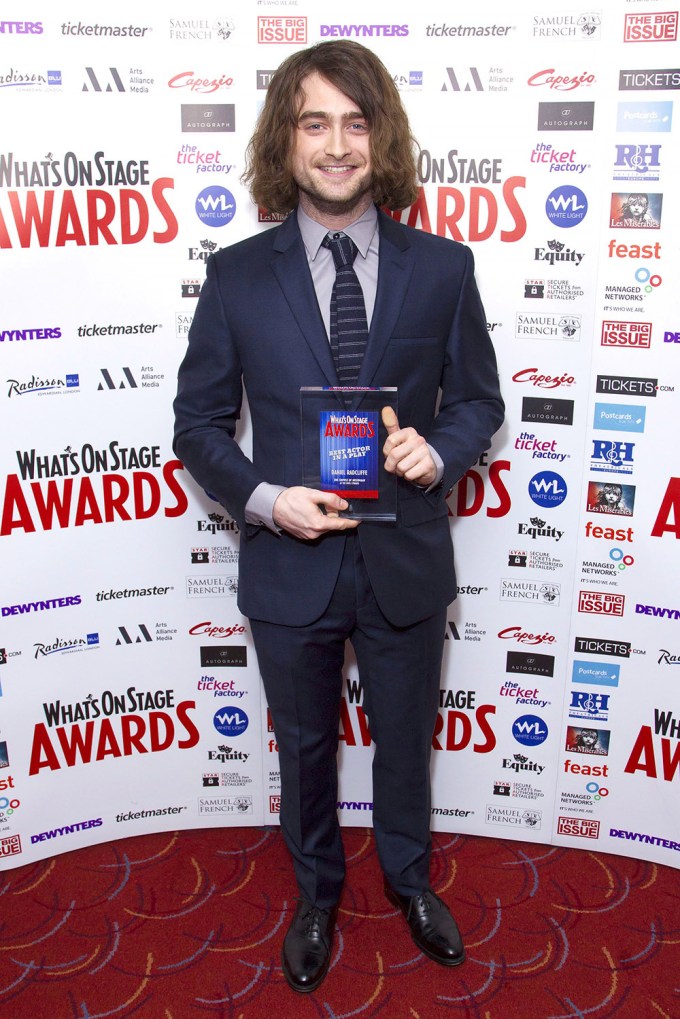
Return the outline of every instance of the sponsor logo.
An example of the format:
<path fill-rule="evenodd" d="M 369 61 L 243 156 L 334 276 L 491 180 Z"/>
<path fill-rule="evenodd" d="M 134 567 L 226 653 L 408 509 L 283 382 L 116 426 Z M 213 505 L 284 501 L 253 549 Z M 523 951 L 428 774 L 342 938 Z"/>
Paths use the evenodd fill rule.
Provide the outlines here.
<path fill-rule="evenodd" d="M 192 626 L 188 631 L 190 635 L 195 636 L 207 637 L 211 639 L 225 639 L 233 636 L 245 634 L 247 632 L 245 627 L 241 624 L 236 624 L 224 627 L 223 626 L 215 625 L 210 621 L 205 621 Z"/>
<path fill-rule="evenodd" d="M 280 16 L 268 17 L 259 16 L 257 20 L 257 41 L 261 44 L 279 44 L 283 43 L 294 44 L 307 44 L 307 17 L 296 16 L 292 17 L 284 17 Z"/>
<path fill-rule="evenodd" d="M 572 674 L 571 681 L 575 683 L 592 684 L 610 687 L 618 687 L 620 675 L 620 665 L 603 665 L 599 663 L 582 660 L 575 660 L 572 665 Z"/>
<path fill-rule="evenodd" d="M 605 729 L 576 727 L 568 725 L 565 741 L 565 750 L 584 754 L 606 756 L 609 751 L 610 731 Z"/>
<path fill-rule="evenodd" d="M 615 430 L 644 433 L 646 409 L 643 405 L 628 405 L 596 403 L 594 412 L 593 427 L 597 430 Z"/>
<path fill-rule="evenodd" d="M 58 637 L 51 643 L 37 642 L 34 643 L 35 653 L 34 657 L 37 659 L 57 654 L 66 654 L 95 649 L 99 649 L 99 637 L 98 633 L 89 633 L 84 636 L 80 636 L 68 638 Z"/>
<path fill-rule="evenodd" d="M 568 315 L 557 313 L 525 314 L 520 312 L 516 316 L 515 333 L 516 339 L 533 338 L 551 340 L 565 340 L 577 342 L 580 340 L 581 324 L 581 316 L 573 314 Z"/>
<path fill-rule="evenodd" d="M 62 334 L 60 327 L 43 327 L 39 328 L 31 327 L 33 328 L 9 329 L 0 329 L 0 342 L 19 342 L 29 340 L 44 339 L 61 338 Z"/>
<path fill-rule="evenodd" d="M 519 522 L 518 529 L 518 534 L 528 536 L 535 540 L 540 537 L 552 537 L 555 541 L 559 541 L 565 532 L 557 529 L 551 526 L 546 525 L 546 522 L 537 517 L 532 517 L 529 524 Z"/>
<path fill-rule="evenodd" d="M 587 512 L 592 512 L 617 515 L 632 516 L 634 511 L 635 495 L 635 486 L 611 482 L 601 482 L 589 481 L 586 508 Z M 587 535 L 595 537 L 607 537 L 607 534 L 597 534 L 595 527 L 589 532 L 586 524 Z M 616 540 L 632 540 L 632 533 L 629 539 L 620 538 L 616 534 Z"/>
<path fill-rule="evenodd" d="M 530 581 L 518 581 L 510 579 L 501 579 L 500 586 L 500 601 L 506 601 L 510 600 L 517 601 L 532 602 L 545 605 L 558 606 L 560 602 L 560 585 L 552 582 Z"/>
<path fill-rule="evenodd" d="M 115 822 L 120 823 L 154 817 L 180 814 L 183 811 L 189 809 L 185 806 L 166 806 L 168 807 L 147 809 L 138 811 L 129 811 L 115 815 Z"/>
<path fill-rule="evenodd" d="M 420 71 L 412 71 L 402 73 L 398 72 L 393 75 L 393 81 L 396 87 L 400 91 L 413 91 L 422 89 L 423 85 L 423 73 L 421 69 Z"/>
<path fill-rule="evenodd" d="M 532 477 L 528 486 L 528 492 L 532 501 L 543 508 L 554 508 L 563 503 L 567 496 L 567 484 L 561 476 L 551 471 L 542 471 Z"/>
<path fill-rule="evenodd" d="M 522 421 L 535 423 L 573 425 L 574 401 L 554 398 L 530 397 L 524 397 L 522 401 Z M 548 455 L 548 459 L 564 460 L 564 454 L 556 454 L 554 449 L 541 451 L 554 454 Z M 532 442 L 536 441 L 534 434 L 522 433 L 526 440 Z M 537 455 L 537 451 L 532 447 L 533 455 Z"/>
<path fill-rule="evenodd" d="M 587 198 L 582 190 L 570 185 L 564 185 L 553 190 L 546 199 L 545 210 L 547 217 L 554 226 L 562 228 L 570 228 L 581 222 L 587 214 L 588 208 Z"/>
<path fill-rule="evenodd" d="M 230 772 L 212 773 L 204 773 L 202 777 L 202 784 L 204 788 L 219 788 L 220 786 L 237 787 L 242 787 L 249 784 L 253 781 L 251 777 L 242 775 L 236 772 Z"/>
<path fill-rule="evenodd" d="M 496 66 L 489 68 L 483 81 L 479 70 L 475 65 L 467 68 L 448 66 L 445 72 L 445 76 L 440 91 L 466 92 L 481 91 L 487 90 L 491 92 L 506 92 L 514 82 L 514 77 L 501 67 Z"/>
<path fill-rule="evenodd" d="M 586 719 L 592 722 L 608 720 L 608 715 L 610 695 L 597 692 L 578 690 L 572 690 L 569 708 L 569 717 Z"/>
<path fill-rule="evenodd" d="M 160 323 L 156 324 L 146 323 L 142 323 L 123 325 L 99 325 L 95 324 L 89 325 L 82 325 L 77 327 L 77 336 L 80 338 L 86 337 L 86 338 L 110 336 L 154 336 L 157 330 L 163 327 Z"/>
<path fill-rule="evenodd" d="M 517 674 L 529 674 L 548 677 L 552 677 L 554 673 L 555 656 L 535 653 L 508 651 L 506 657 L 506 672 Z"/>
<path fill-rule="evenodd" d="M 629 322 L 606 320 L 602 322 L 601 337 L 601 346 L 627 347 L 647 349 L 651 346 L 652 328 L 652 322 Z M 609 390 L 597 388 L 597 392 L 606 392 Z M 646 393 L 641 395 L 650 395 Z"/>
<path fill-rule="evenodd" d="M 517 626 L 511 626 L 500 631 L 497 636 L 501 639 L 511 639 L 516 640 L 520 643 L 535 646 L 542 644 L 553 645 L 556 641 L 556 637 L 550 633 L 535 634 L 522 630 L 522 628 Z"/>
<path fill-rule="evenodd" d="M 229 707 L 217 710 L 213 718 L 213 723 L 215 728 L 221 735 L 234 738 L 243 734 L 248 727 L 249 721 L 247 714 L 242 709 Z"/>
<path fill-rule="evenodd" d="M 583 297 L 585 292 L 580 284 L 575 284 L 565 279 L 531 279 L 524 282 L 524 299 L 542 299 L 554 301 L 573 301 Z"/>
<path fill-rule="evenodd" d="M 247 667 L 247 650 L 246 646 L 231 646 L 201 646 L 200 651 L 201 666 L 204 668 L 225 667 Z"/>
<path fill-rule="evenodd" d="M 613 229 L 659 229 L 661 225 L 663 194 L 656 193 L 624 192 L 611 194 L 610 205 L 610 217 L 609 226 Z"/>
<path fill-rule="evenodd" d="M 243 697 L 246 691 L 237 689 L 235 680 L 217 680 L 214 676 L 204 675 L 199 679 L 197 686 L 198 692 L 208 692 L 212 693 L 214 697 L 231 697 L 239 699 Z"/>
<path fill-rule="evenodd" d="M 82 600 L 80 595 L 76 595 L 37 601 L 33 602 L 20 603 L 12 605 L 2 606 L 1 611 L 2 617 L 25 614 L 44 611 L 56 608 L 70 607 L 80 605 Z"/>
<path fill-rule="evenodd" d="M 600 12 L 593 11 L 582 13 L 569 12 L 534 15 L 532 21 L 532 35 L 536 38 L 556 38 L 560 40 L 579 39 L 600 39 L 601 17 Z"/>
<path fill-rule="evenodd" d="M 486 805 L 486 824 L 499 825 L 528 828 L 537 831 L 541 829 L 542 812 L 538 810 L 507 807 L 501 807 L 494 805 Z"/>
<path fill-rule="evenodd" d="M 616 641 L 604 638 L 576 636 L 574 643 L 574 651 L 578 654 L 582 653 L 624 658 L 629 658 L 631 654 L 631 643 L 626 641 Z"/>
<path fill-rule="evenodd" d="M 102 818 L 95 818 L 51 829 L 31 836 L 31 844 L 49 840 L 64 836 L 69 835 L 85 830 L 102 826 L 103 822 Z"/>
<path fill-rule="evenodd" d="M 586 71 L 578 75 L 558 74 L 555 68 L 548 68 L 535 73 L 527 79 L 527 84 L 534 87 L 545 86 L 557 91 L 572 91 L 582 86 L 588 87 L 595 82 L 595 75 Z"/>
<path fill-rule="evenodd" d="M 175 314 L 175 334 L 177 339 L 186 339 L 193 319 L 193 313 L 189 314 L 183 312 Z"/>
<path fill-rule="evenodd" d="M 506 797 L 513 797 L 521 799 L 535 800 L 540 798 L 544 798 L 544 792 L 532 786 L 531 784 L 522 782 L 515 782 L 495 781 L 493 785 L 493 794 Z"/>
<path fill-rule="evenodd" d="M 505 680 L 499 690 L 499 696 L 511 698 L 516 705 L 526 705 L 543 708 L 549 705 L 550 701 L 540 698 L 538 694 L 538 688 L 523 688 L 516 681 L 510 680 Z"/>
<path fill-rule="evenodd" d="M 197 133 L 201 132 L 216 133 L 226 133 L 235 131 L 235 104 L 181 104 L 181 132 L 186 133 Z"/>
<path fill-rule="evenodd" d="M 237 761 L 246 762 L 250 756 L 250 753 L 245 753 L 239 750 L 235 750 L 226 745 L 220 745 L 216 751 L 208 751 L 208 760 L 212 762 L 217 761 L 224 764 L 228 761 Z"/>
<path fill-rule="evenodd" d="M 543 248 L 537 246 L 534 250 L 534 260 L 541 262 L 546 262 L 553 266 L 558 263 L 567 263 L 578 266 L 584 257 L 584 253 L 579 253 L 573 249 L 566 247 L 565 243 L 554 239 L 547 241 L 547 247 Z"/>
<path fill-rule="evenodd" d="M 680 841 L 678 842 L 661 837 L 635 831 L 613 828 L 609 827 L 609 837 L 624 839 L 649 845 L 654 845 L 676 851 L 680 851 Z"/>
<path fill-rule="evenodd" d="M 599 839 L 600 825 L 600 821 L 586 818 L 563 816 L 558 816 L 556 833 L 559 835 L 595 839 Z"/>
<path fill-rule="evenodd" d="M 677 40 L 678 24 L 678 11 L 672 12 L 638 13 L 625 14 L 623 41 L 627 43 L 652 42 L 665 42 Z"/>
<path fill-rule="evenodd" d="M 223 74 L 216 78 L 199 77 L 193 70 L 180 72 L 168 80 L 168 87 L 175 89 L 187 88 L 191 93 L 209 94 L 230 89 L 234 82 L 233 77 Z"/>
<path fill-rule="evenodd" d="M 541 744 L 547 739 L 548 733 L 548 728 L 544 720 L 538 716 L 531 714 L 520 715 L 513 723 L 512 728 L 512 733 L 517 742 L 525 746 L 536 746 Z"/>
<path fill-rule="evenodd" d="M 667 649 L 659 649 L 659 657 L 657 661 L 657 665 L 680 665 L 680 655 L 671 654 Z"/>
<path fill-rule="evenodd" d="M 595 392 L 614 393 L 621 396 L 643 396 L 656 397 L 659 386 L 659 379 L 644 378 L 639 376 L 623 375 L 598 375 L 595 385 Z"/>
<path fill-rule="evenodd" d="M 680 610 L 652 605 L 637 603 L 635 608 L 636 614 L 644 614 L 662 618 L 676 620 L 680 619 Z"/>
<path fill-rule="evenodd" d="M 631 474 L 634 466 L 633 457 L 634 443 L 626 443 L 615 440 L 604 440 L 594 439 L 590 466 L 592 471 L 622 474 Z"/>
<path fill-rule="evenodd" d="M 6 857 L 22 853 L 21 839 L 19 835 L 9 835 L 11 836 L 0 837 L 0 857 Z"/>
<path fill-rule="evenodd" d="M 235 198 L 229 190 L 220 185 L 211 185 L 200 192 L 196 200 L 195 209 L 198 218 L 207 226 L 218 228 L 228 224 L 234 217 L 236 210 Z"/>
<path fill-rule="evenodd" d="M 518 383 L 529 383 L 538 388 L 551 389 L 562 387 L 568 388 L 575 384 L 575 377 L 567 372 L 565 372 L 560 375 L 548 375 L 540 373 L 538 368 L 525 368 L 515 373 L 512 378 L 512 381 Z"/>
<path fill-rule="evenodd" d="M 127 84 L 127 90 L 119 71 L 115 66 L 111 66 L 104 70 L 100 67 L 96 68 L 89 66 L 85 68 L 85 77 L 82 82 L 81 91 L 85 92 L 106 93 L 116 92 L 121 93 L 128 91 L 132 93 L 148 93 L 155 83 L 155 79 L 146 75 L 142 70 L 133 68 L 126 76 Z"/>
<path fill-rule="evenodd" d="M 673 343 L 680 344 L 680 331 L 664 331 L 664 343 Z"/>
<path fill-rule="evenodd" d="M 652 69 L 628 69 L 619 71 L 619 91 L 633 90 L 640 91 L 680 89 L 680 68 L 669 68 L 663 69 L 656 68 Z"/>
<path fill-rule="evenodd" d="M 578 599 L 578 612 L 585 613 L 619 616 L 623 616 L 625 605 L 625 596 L 618 594 L 613 594 L 604 592 L 580 591 Z"/>
<path fill-rule="evenodd" d="M 191 598 L 222 597 L 226 595 L 235 596 L 238 591 L 238 575 L 217 575 L 201 577 L 197 576 L 186 577 L 186 597 Z"/>
<path fill-rule="evenodd" d="M 332 37 L 368 38 L 377 37 L 405 37 L 409 35 L 409 26 L 403 24 L 399 25 L 393 24 L 321 24 L 319 28 L 321 38 Z"/>
<path fill-rule="evenodd" d="M 7 397 L 31 395 L 49 396 L 79 393 L 79 374 L 66 374 L 62 377 L 44 377 L 33 374 L 29 377 L 24 379 L 10 378 L 5 379 L 8 386 Z"/>
<path fill-rule="evenodd" d="M 516 27 L 512 25 L 487 24 L 483 25 L 450 25 L 434 23 L 426 27 L 426 37 L 462 38 L 477 37 L 504 37 Z"/>
<path fill-rule="evenodd" d="M 532 459 L 547 459 L 562 463 L 566 459 L 572 455 L 556 451 L 557 440 L 538 440 L 533 432 L 521 432 L 514 444 L 514 448 L 522 452 L 531 453 Z M 541 408 L 539 412 L 545 413 L 547 407 L 550 414 L 555 403 L 564 403 L 568 401 L 537 400 Z M 528 412 L 532 413 L 531 404 Z"/>
<path fill-rule="evenodd" d="M 102 25 L 98 23 L 91 24 L 80 22 L 66 22 L 61 24 L 61 35 L 82 38 L 122 38 L 126 39 L 137 38 L 143 38 L 152 30 L 150 26 L 141 26 L 129 24 L 123 25 Z"/>
<path fill-rule="evenodd" d="M 680 768 L 680 745 L 677 741 L 680 737 L 680 721 L 671 711 L 654 708 L 654 724 L 641 726 L 624 769 L 624 773 L 633 774 L 641 770 L 649 779 L 662 779 L 671 783 Z M 658 754 L 660 758 L 657 766 Z M 658 737 L 656 743 L 654 737 Z"/>
<path fill-rule="evenodd" d="M 16 35 L 27 34 L 31 35 L 35 34 L 39 35 L 43 33 L 43 27 L 42 22 L 16 21 L 2 20 L 0 23 L 0 34 Z"/>
<path fill-rule="evenodd" d="M 545 770 L 545 766 L 531 761 L 524 755 L 518 753 L 511 756 L 513 757 L 502 759 L 502 768 L 511 770 L 517 774 L 521 773 L 530 772 L 540 775 Z"/>
<path fill-rule="evenodd" d="M 166 595 L 169 591 L 174 590 L 174 586 L 153 586 L 155 587 L 126 589 L 117 590 L 112 589 L 99 591 L 96 595 L 96 601 L 103 602 L 114 600 L 140 597 L 157 596 Z"/>
<path fill-rule="evenodd" d="M 594 102 L 541 102 L 538 106 L 537 131 L 592 131 L 594 126 Z M 572 170 L 576 169 L 575 165 L 571 163 Z M 530 78 L 529 84 L 533 84 Z"/>
<path fill-rule="evenodd" d="M 618 104 L 617 111 L 617 132 L 671 132 L 672 122 L 673 103 L 669 101 L 651 102 L 623 102 Z"/>
<path fill-rule="evenodd" d="M 615 145 L 616 155 L 613 175 L 615 180 L 626 181 L 646 182 L 659 180 L 661 144 L 643 144 L 629 143 Z"/>
<path fill-rule="evenodd" d="M 170 19 L 169 37 L 173 40 L 180 41 L 211 41 L 218 40 L 227 41 L 235 30 L 235 24 L 231 19 L 222 17 L 210 21 L 203 19 Z"/>
<path fill-rule="evenodd" d="M 204 797 L 198 797 L 198 811 L 199 815 L 217 815 L 236 814 L 245 815 L 253 813 L 253 803 L 252 796 L 246 795 L 240 795 L 236 796 Z"/>
<path fill-rule="evenodd" d="M 222 162 L 222 152 L 218 149 L 203 151 L 196 145 L 189 143 L 183 143 L 178 150 L 176 160 L 178 165 L 191 167 L 197 173 L 219 173 L 225 175 L 231 172 L 235 165 Z M 204 249 L 200 256 L 200 260 L 206 262 L 209 253 L 215 250 L 217 246 L 214 242 L 206 241 L 201 241 L 201 247 Z M 196 248 L 190 248 L 190 260 L 196 260 L 199 256 Z"/>
<path fill-rule="evenodd" d="M 270 794 L 269 799 L 269 809 L 270 813 L 276 814 L 280 814 L 281 800 L 281 794 Z"/>
<path fill-rule="evenodd" d="M 512 567 L 523 568 L 536 569 L 553 572 L 559 569 L 562 569 L 564 565 L 562 561 L 554 557 L 550 553 L 543 551 L 527 550 L 520 550 L 512 549 L 508 555 L 508 565 Z"/>

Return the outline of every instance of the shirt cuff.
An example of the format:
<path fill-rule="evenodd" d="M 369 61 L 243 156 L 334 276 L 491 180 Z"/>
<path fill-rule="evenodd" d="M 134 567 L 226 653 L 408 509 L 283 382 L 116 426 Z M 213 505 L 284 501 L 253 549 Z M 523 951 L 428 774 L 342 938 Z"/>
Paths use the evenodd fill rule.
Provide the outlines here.
<path fill-rule="evenodd" d="M 274 504 L 279 495 L 284 491 L 286 487 L 262 482 L 255 489 L 248 500 L 245 507 L 245 518 L 247 523 L 254 525 L 263 525 L 275 533 L 281 533 L 273 519 L 273 510 Z"/>

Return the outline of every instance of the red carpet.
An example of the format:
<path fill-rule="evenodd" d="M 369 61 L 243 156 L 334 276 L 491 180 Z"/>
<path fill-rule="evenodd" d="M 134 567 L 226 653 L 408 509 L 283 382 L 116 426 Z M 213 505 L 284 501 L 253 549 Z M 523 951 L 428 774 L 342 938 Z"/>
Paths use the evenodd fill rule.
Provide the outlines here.
<path fill-rule="evenodd" d="M 621 857 L 495 839 L 436 834 L 432 884 L 452 907 L 464 935 L 468 956 L 465 965 L 449 971 L 424 958 L 412 944 L 403 920 L 385 900 L 371 833 L 363 829 L 344 829 L 348 876 L 330 974 L 316 993 L 298 996 L 288 988 L 280 970 L 280 946 L 293 906 L 292 872 L 278 830 L 219 829 L 148 835 L 93 847 L 0 874 L 0 1016 L 4 1019 L 280 1019 L 464 1019 L 677 1019 L 680 1015 L 680 882 L 676 870 Z"/>

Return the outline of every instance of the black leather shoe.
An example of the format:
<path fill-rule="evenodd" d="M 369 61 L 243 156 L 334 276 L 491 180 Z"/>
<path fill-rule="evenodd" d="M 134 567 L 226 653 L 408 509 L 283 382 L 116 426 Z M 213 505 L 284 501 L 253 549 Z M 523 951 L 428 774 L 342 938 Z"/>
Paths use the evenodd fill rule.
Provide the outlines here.
<path fill-rule="evenodd" d="M 294 990 L 304 993 L 313 991 L 322 983 L 329 966 L 333 937 L 337 915 L 337 906 L 329 909 L 321 909 L 304 900 L 298 900 L 295 914 L 284 939 L 282 951 L 282 965 L 284 974 L 288 983 Z"/>
<path fill-rule="evenodd" d="M 457 925 L 445 903 L 431 889 L 412 897 L 400 895 L 385 881 L 385 893 L 389 901 L 401 910 L 409 926 L 413 940 L 417 946 L 426 956 L 443 965 L 454 966 L 461 964 L 465 958 L 465 951 Z"/>

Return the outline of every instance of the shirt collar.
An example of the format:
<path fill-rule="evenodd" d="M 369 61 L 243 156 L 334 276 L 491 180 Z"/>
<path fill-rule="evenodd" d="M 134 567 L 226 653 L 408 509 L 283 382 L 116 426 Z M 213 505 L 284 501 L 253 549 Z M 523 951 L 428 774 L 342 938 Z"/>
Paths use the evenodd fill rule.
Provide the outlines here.
<path fill-rule="evenodd" d="M 351 237 L 362 257 L 366 259 L 371 241 L 377 229 L 378 219 L 376 206 L 372 203 L 359 219 L 344 228 L 341 232 Z M 312 219 L 298 205 L 297 212 L 298 223 L 307 254 L 310 261 L 315 261 L 323 240 L 330 231 L 322 224 Z"/>

